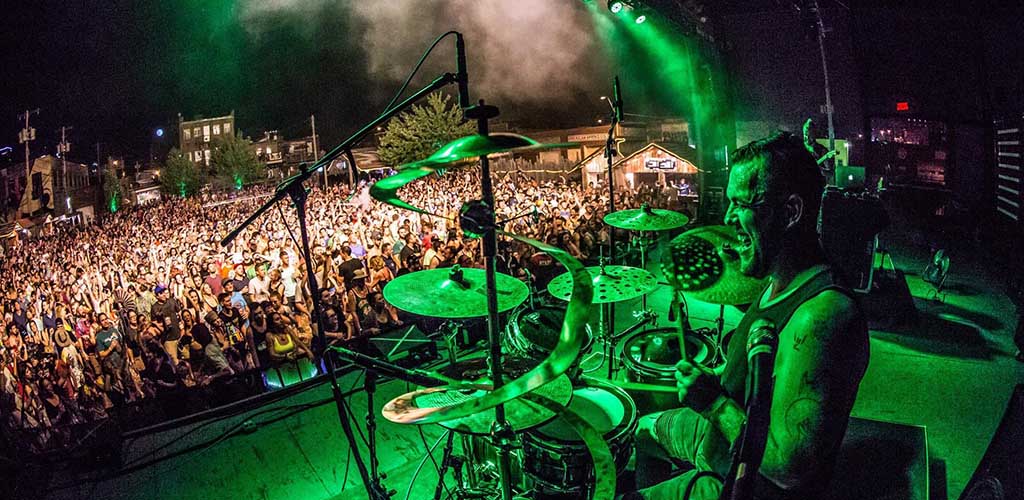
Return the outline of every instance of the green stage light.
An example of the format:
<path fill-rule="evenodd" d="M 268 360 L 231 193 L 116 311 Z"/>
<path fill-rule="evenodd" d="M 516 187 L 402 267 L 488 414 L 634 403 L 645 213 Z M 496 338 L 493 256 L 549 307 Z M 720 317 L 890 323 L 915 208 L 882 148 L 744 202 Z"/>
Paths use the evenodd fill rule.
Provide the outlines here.
<path fill-rule="evenodd" d="M 610 1 L 609 4 L 609 10 L 613 13 L 618 14 L 623 10 L 624 6 L 623 2 L 619 1 Z"/>
<path fill-rule="evenodd" d="M 646 17 L 645 15 L 640 15 L 635 19 L 635 23 L 637 24 L 641 24 L 645 22 L 647 18 Z"/>

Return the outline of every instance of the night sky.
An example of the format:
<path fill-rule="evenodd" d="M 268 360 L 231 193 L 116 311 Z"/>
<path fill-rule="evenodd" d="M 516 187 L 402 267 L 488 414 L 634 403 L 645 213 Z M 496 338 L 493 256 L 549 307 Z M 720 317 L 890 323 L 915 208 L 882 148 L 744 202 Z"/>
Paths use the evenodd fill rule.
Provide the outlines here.
<path fill-rule="evenodd" d="M 324 0 L 186 0 L 167 2 L 117 0 L 108 2 L 38 0 L 5 7 L 2 63 L 5 88 L 0 106 L 0 146 L 11 145 L 20 160 L 17 114 L 28 108 L 42 108 L 32 120 L 40 135 L 33 152 L 53 152 L 61 124 L 72 126 L 73 159 L 94 161 L 97 141 L 103 154 L 123 154 L 130 159 L 146 156 L 154 128 L 164 127 L 172 141 L 178 112 L 189 118 L 236 112 L 240 130 L 257 138 L 266 129 L 279 129 L 287 138 L 308 134 L 308 116 L 314 112 L 326 146 L 336 142 L 378 113 L 428 44 L 439 34 L 452 28 L 466 33 L 473 98 L 484 97 L 502 107 L 503 117 L 533 128 L 591 123 L 605 111 L 599 96 L 610 92 L 610 77 L 621 74 L 629 111 L 656 114 L 668 106 L 654 75 L 622 60 L 630 55 L 606 46 L 616 39 L 596 31 L 609 28 L 608 17 L 597 23 L 591 7 L 579 0 L 398 0 L 355 2 Z M 922 115 L 979 121 L 1021 105 L 1020 7 L 993 10 L 984 3 L 943 2 L 943 7 L 890 9 L 846 1 L 853 11 L 827 0 L 821 4 L 833 29 L 828 45 L 840 135 L 861 130 L 865 113 L 884 113 L 896 98 L 911 100 Z M 783 1 L 709 2 L 707 12 L 723 43 L 739 119 L 772 121 L 790 126 L 814 114 L 823 100 L 816 42 L 801 35 L 799 18 Z M 441 46 L 413 84 L 420 85 L 454 66 L 450 41 Z"/>

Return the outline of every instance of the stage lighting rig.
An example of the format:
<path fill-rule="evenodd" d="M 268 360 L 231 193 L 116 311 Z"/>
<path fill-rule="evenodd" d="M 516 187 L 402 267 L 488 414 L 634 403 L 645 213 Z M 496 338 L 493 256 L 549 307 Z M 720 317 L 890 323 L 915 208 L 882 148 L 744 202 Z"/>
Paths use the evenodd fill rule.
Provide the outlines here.
<path fill-rule="evenodd" d="M 607 4 L 609 11 L 615 14 L 619 14 L 624 11 L 628 11 L 633 10 L 636 8 L 635 2 L 630 0 L 608 0 Z"/>

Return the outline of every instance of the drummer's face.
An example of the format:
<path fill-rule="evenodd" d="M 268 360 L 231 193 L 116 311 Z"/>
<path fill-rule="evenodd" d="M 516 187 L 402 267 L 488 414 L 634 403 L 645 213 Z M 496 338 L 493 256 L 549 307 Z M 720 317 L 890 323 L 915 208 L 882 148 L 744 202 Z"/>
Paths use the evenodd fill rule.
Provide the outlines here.
<path fill-rule="evenodd" d="M 739 255 L 741 273 L 746 275 L 760 278 L 768 275 L 774 246 L 772 242 L 780 236 L 771 229 L 772 209 L 766 202 L 764 194 L 758 187 L 758 172 L 762 159 L 735 164 L 730 173 L 726 194 L 729 203 L 724 222 L 736 229 L 739 240 L 735 249 Z"/>

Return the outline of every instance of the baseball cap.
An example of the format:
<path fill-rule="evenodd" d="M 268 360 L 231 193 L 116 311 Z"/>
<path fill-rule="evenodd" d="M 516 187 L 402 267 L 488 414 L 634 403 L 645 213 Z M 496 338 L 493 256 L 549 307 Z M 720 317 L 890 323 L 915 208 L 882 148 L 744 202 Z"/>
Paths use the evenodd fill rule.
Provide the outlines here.
<path fill-rule="evenodd" d="M 157 294 L 162 293 L 162 292 L 167 290 L 167 287 L 163 284 L 158 284 L 154 289 L 154 293 Z"/>

